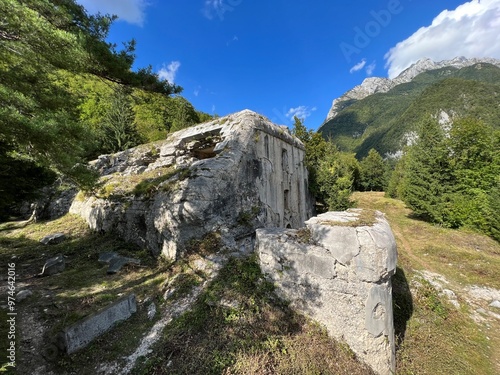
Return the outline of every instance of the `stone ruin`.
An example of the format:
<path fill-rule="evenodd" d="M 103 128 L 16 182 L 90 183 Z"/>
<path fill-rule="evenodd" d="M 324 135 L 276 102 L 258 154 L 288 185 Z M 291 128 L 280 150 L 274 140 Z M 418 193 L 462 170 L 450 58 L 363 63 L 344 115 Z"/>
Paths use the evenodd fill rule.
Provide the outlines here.
<path fill-rule="evenodd" d="M 69 211 L 83 217 L 94 231 L 117 231 L 124 239 L 148 248 L 155 254 L 160 254 L 172 259 L 179 257 L 190 240 L 200 238 L 209 233 L 218 233 L 229 248 L 253 248 L 251 241 L 256 228 L 267 227 L 299 228 L 312 215 L 313 207 L 308 191 L 307 169 L 304 164 L 304 146 L 299 140 L 291 135 L 286 127 L 276 126 L 262 116 L 246 110 L 241 112 L 171 134 L 166 140 L 147 146 L 141 146 L 112 155 L 104 155 L 92 164 L 101 174 L 107 186 L 119 188 L 127 180 L 133 180 L 141 176 L 153 175 L 152 181 L 170 168 L 179 172 L 157 185 L 148 198 L 132 194 L 115 195 L 105 198 L 92 196 L 75 199 Z"/>
<path fill-rule="evenodd" d="M 376 212 L 373 224 L 355 224 L 360 212 L 330 213 L 313 218 L 313 202 L 308 191 L 308 177 L 304 159 L 304 145 L 284 127 L 275 125 L 259 114 L 247 110 L 171 134 L 166 140 L 141 146 L 112 155 L 104 155 L 90 164 L 100 172 L 103 193 L 91 196 L 77 195 L 69 211 L 84 218 L 94 231 L 114 231 L 126 240 L 147 248 L 155 254 L 174 259 L 181 257 L 192 240 L 200 239 L 209 234 L 217 233 L 225 247 L 239 254 L 257 252 L 263 273 L 275 284 L 277 291 L 297 309 L 326 326 L 330 335 L 347 343 L 359 359 L 371 366 L 379 374 L 392 374 L 395 368 L 394 338 L 391 277 L 396 269 L 396 246 L 390 227 L 381 214 Z M 141 183 L 144 189 L 136 189 Z"/>

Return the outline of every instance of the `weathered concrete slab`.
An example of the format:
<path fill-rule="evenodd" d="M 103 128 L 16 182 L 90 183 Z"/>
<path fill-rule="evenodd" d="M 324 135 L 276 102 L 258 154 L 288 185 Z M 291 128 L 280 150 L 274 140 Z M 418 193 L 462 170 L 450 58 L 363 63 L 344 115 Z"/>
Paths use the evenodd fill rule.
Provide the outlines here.
<path fill-rule="evenodd" d="M 167 172 L 159 168 L 167 167 L 180 172 L 163 182 L 148 195 L 127 193 L 119 199 L 107 199 L 89 196 L 74 201 L 70 212 L 82 216 L 96 232 L 116 232 L 124 239 L 147 248 L 154 254 L 176 259 L 182 256 L 193 239 L 199 239 L 210 233 L 220 232 L 224 246 L 232 249 L 236 248 L 238 239 L 260 227 L 281 227 L 300 228 L 313 213 L 313 203 L 308 190 L 308 173 L 304 162 L 305 146 L 284 127 L 277 126 L 263 116 L 251 111 L 245 110 L 170 134 L 166 140 L 136 147 L 113 155 L 103 156 L 91 164 L 102 174 L 102 182 L 110 186 L 119 186 L 127 176 L 133 176 L 137 185 L 137 177 L 146 172 L 145 179 L 151 179 L 151 172 L 157 171 L 159 177 Z"/>
<path fill-rule="evenodd" d="M 117 323 L 128 319 L 137 311 L 136 298 L 134 293 L 115 302 L 109 306 L 90 316 L 78 322 L 67 328 L 60 334 L 59 339 L 58 346 L 69 354 L 71 354 L 85 347 L 97 337 L 108 331 Z"/>
<path fill-rule="evenodd" d="M 383 375 L 393 374 L 395 370 L 395 351 L 391 276 L 395 273 L 397 257 L 396 244 L 389 225 L 381 213 L 375 213 L 373 225 L 355 226 L 359 211 L 329 213 L 313 218 L 306 222 L 307 228 L 301 229 L 310 231 L 311 243 L 300 243 L 300 232 L 296 230 L 270 229 L 258 229 L 256 236 L 256 249 L 263 273 L 276 285 L 278 293 L 296 309 L 325 325 L 330 335 L 347 343 L 356 355 L 377 373 Z"/>

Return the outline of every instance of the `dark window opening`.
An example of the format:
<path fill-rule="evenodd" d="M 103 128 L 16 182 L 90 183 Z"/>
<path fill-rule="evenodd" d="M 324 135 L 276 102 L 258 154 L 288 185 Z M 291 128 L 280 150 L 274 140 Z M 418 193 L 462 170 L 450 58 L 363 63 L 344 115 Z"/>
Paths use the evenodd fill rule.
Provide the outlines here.
<path fill-rule="evenodd" d="M 284 208 L 285 210 L 289 210 L 289 200 L 290 192 L 289 190 L 285 190 L 284 193 Z"/>
<path fill-rule="evenodd" d="M 282 168 L 283 172 L 288 172 L 288 153 L 286 149 L 282 149 Z"/>
<path fill-rule="evenodd" d="M 268 160 L 270 156 L 269 143 L 269 137 L 267 134 L 264 139 L 265 147 L 266 158 L 267 156 Z"/>

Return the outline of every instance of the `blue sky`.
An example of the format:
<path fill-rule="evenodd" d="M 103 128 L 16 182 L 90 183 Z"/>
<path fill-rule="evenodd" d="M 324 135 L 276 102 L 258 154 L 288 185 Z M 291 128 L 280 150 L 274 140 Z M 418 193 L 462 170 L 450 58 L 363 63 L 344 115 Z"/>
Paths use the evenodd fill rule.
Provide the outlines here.
<path fill-rule="evenodd" d="M 184 88 L 183 95 L 199 110 L 221 116 L 248 108 L 264 115 L 279 124 L 292 125 L 294 113 L 303 118 L 310 129 L 316 130 L 325 119 L 332 101 L 370 76 L 393 77 L 418 59 L 428 57 L 438 61 L 460 56 L 473 57 L 500 57 L 500 0 L 382 0 L 339 1 L 271 0 L 76 0 L 91 13 L 97 12 L 115 14 L 120 18 L 112 26 L 108 41 L 119 44 L 132 38 L 137 41 L 135 67 L 152 66 L 154 71 Z"/>

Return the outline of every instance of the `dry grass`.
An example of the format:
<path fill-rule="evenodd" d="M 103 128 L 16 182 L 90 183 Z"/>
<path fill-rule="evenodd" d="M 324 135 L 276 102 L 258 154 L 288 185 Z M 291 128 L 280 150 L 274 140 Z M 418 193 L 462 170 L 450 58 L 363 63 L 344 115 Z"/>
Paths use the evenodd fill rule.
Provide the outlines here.
<path fill-rule="evenodd" d="M 350 209 L 346 211 L 358 214 L 356 220 L 343 222 L 344 221 L 335 221 L 329 220 L 320 222 L 323 225 L 334 226 L 349 227 L 372 226 L 376 223 L 376 215 L 375 210 L 366 208 L 361 210 L 357 209 Z"/>
<path fill-rule="evenodd" d="M 160 263 L 146 251 L 109 235 L 99 235 L 92 233 L 82 219 L 73 215 L 67 215 L 63 218 L 53 221 L 36 223 L 21 229 L 0 232 L 0 264 L 5 265 L 11 262 L 16 264 L 18 290 L 25 289 L 31 290 L 33 295 L 17 305 L 19 321 L 18 345 L 30 335 L 28 331 L 36 329 L 29 325 L 26 317 L 31 316 L 43 330 L 43 341 L 47 346 L 58 332 L 65 327 L 111 303 L 124 295 L 134 292 L 139 302 L 149 297 L 154 301 L 161 302 L 162 292 L 162 284 L 176 272 L 173 266 Z M 39 355 L 44 353 L 45 346 L 28 351 L 26 345 L 18 348 L 18 373 L 32 373 L 34 368 L 46 362 L 49 369 L 57 373 L 94 374 L 95 370 L 89 365 L 119 357 L 137 345 L 144 332 L 155 323 L 147 319 L 145 307 L 139 303 L 139 311 L 132 318 L 96 340 L 85 349 L 70 356 L 62 355 L 48 362 Z M 126 266 L 118 274 L 107 275 L 107 265 L 98 262 L 99 253 L 109 251 L 115 251 L 122 255 L 141 259 L 141 266 Z M 47 277 L 37 277 L 47 259 L 62 253 L 66 258 L 66 269 L 62 273 Z M 68 236 L 67 240 L 57 245 L 45 246 L 38 242 L 43 236 L 60 231 Z M 5 310 L 2 310 L 2 322 L 0 326 L 0 337 L 7 337 L 5 331 Z M 6 340 L 0 340 L 0 349 L 3 353 Z"/>
<path fill-rule="evenodd" d="M 136 368 L 133 374 L 320 374 L 369 374 L 373 373 L 365 366 L 357 362 L 352 352 L 329 338 L 324 330 L 293 311 L 284 303 L 274 296 L 272 285 L 263 280 L 259 267 L 253 258 L 248 260 L 232 260 L 221 272 L 219 276 L 200 298 L 192 310 L 182 315 L 168 326 L 164 332 L 164 337 L 155 349 L 154 354 L 145 359 Z"/>
<path fill-rule="evenodd" d="M 471 317 L 475 310 L 470 304 L 465 290 L 468 285 L 479 285 L 500 289 L 500 244 L 483 235 L 468 231 L 442 228 L 413 218 L 412 213 L 401 201 L 384 197 L 383 193 L 357 193 L 352 197 L 357 201 L 358 207 L 379 210 L 385 213 L 397 240 L 399 263 L 398 272 L 394 280 L 394 308 L 396 328 L 400 335 L 397 356 L 397 374 L 465 374 L 469 375 L 484 374 L 497 374 L 500 370 L 500 321 L 493 319 L 477 324 Z M 457 294 L 461 308 L 457 309 L 443 296 L 429 284 L 417 277 L 416 270 L 427 270 L 444 276 L 449 283 L 445 286 Z"/>

